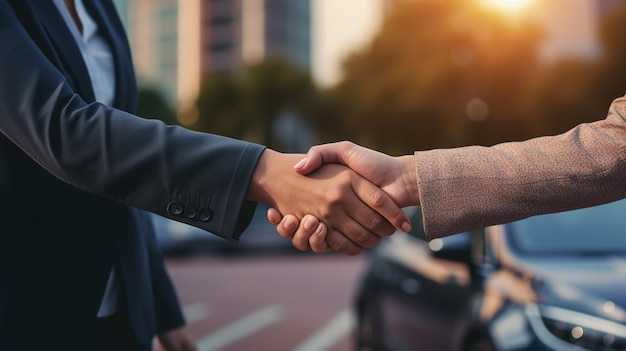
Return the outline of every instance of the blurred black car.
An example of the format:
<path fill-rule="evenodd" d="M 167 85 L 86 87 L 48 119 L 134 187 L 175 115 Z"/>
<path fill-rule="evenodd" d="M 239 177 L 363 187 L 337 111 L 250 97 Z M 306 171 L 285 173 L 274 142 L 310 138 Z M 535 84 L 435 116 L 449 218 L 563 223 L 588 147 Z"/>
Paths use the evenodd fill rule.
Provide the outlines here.
<path fill-rule="evenodd" d="M 453 350 L 457 351 L 520 350 L 626 350 L 626 200 L 580 210 L 538 216 L 506 224 L 426 242 L 421 229 L 408 234 L 398 233 L 384 240 L 374 252 L 355 300 L 357 323 L 355 344 L 358 350 Z M 422 228 L 421 213 L 417 208 L 411 208 L 414 228 Z"/>
<path fill-rule="evenodd" d="M 270 224 L 266 218 L 267 205 L 259 204 L 256 209 L 250 224 L 242 234 L 239 243 L 233 243 L 205 230 L 154 214 L 150 213 L 151 219 L 155 227 L 157 242 L 164 255 L 169 256 L 179 256 L 197 253 L 209 253 L 223 255 L 253 253 L 300 252 L 292 246 L 290 241 L 283 238 L 277 233 L 275 226 Z"/>

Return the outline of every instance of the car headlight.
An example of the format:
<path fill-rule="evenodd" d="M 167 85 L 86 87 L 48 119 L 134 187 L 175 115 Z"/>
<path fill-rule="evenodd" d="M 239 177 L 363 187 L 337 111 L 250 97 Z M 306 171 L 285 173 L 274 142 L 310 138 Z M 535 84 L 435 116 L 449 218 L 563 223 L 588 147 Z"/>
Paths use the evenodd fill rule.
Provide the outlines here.
<path fill-rule="evenodd" d="M 540 305 L 529 305 L 526 310 L 530 323 L 538 338 L 548 346 L 556 350 L 597 350 L 616 351 L 626 350 L 626 325 L 590 315 L 552 306 Z"/>

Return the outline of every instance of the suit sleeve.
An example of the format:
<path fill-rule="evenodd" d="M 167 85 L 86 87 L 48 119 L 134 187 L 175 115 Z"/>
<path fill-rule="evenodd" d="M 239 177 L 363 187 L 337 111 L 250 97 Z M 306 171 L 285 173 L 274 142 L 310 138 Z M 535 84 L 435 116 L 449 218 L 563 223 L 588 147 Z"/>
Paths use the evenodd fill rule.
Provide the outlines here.
<path fill-rule="evenodd" d="M 611 104 L 607 118 L 593 123 L 582 124 L 559 136 L 542 137 L 522 142 L 503 143 L 492 147 L 473 146 L 461 148 L 424 151 L 415 152 L 419 193 L 427 238 L 431 239 L 491 225 L 504 223 L 536 215 L 593 206 L 626 198 L 626 98 L 619 98 Z"/>
<path fill-rule="evenodd" d="M 70 88 L 64 77 L 44 56 L 30 38 L 6 1 L 0 1 L 0 67 L 0 132 L 43 168 L 59 179 L 81 190 L 122 203 L 170 217 L 202 228 L 232 240 L 236 240 L 251 217 L 255 204 L 245 201 L 245 195 L 257 161 L 264 149 L 262 146 L 204 133 L 195 132 L 176 126 L 168 126 L 159 121 L 143 119 L 98 103 L 88 104 Z M 207 210 L 203 216 L 196 216 L 184 211 L 187 204 L 196 210 Z"/>

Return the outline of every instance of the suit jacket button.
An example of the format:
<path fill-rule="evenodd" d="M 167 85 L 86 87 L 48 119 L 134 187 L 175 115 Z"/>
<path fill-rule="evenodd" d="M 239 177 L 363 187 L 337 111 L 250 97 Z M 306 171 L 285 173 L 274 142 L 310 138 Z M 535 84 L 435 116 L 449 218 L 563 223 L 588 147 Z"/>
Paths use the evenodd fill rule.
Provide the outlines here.
<path fill-rule="evenodd" d="M 191 219 L 195 218 L 197 213 L 197 211 L 195 207 L 191 206 L 185 206 L 183 210 L 183 216 L 188 218 Z"/>
<path fill-rule="evenodd" d="M 172 215 L 180 215 L 183 211 L 183 206 L 180 202 L 176 201 L 173 201 L 168 204 L 167 209 L 168 213 L 169 213 Z"/>
<path fill-rule="evenodd" d="M 213 218 L 213 214 L 211 210 L 209 209 L 200 209 L 198 213 L 198 219 L 203 222 L 207 222 L 209 221 Z"/>

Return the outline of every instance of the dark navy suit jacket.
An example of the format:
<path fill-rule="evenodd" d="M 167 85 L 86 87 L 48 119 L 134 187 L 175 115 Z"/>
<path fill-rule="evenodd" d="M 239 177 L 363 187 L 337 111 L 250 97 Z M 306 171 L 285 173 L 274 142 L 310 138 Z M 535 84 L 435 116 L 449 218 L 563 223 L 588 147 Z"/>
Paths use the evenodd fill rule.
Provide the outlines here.
<path fill-rule="evenodd" d="M 244 200 L 247 186 L 264 147 L 213 135 L 200 133 L 135 116 L 136 86 L 129 50 L 124 31 L 110 0 L 85 0 L 86 7 L 102 29 L 114 54 L 116 78 L 115 106 L 105 106 L 95 102 L 86 67 L 71 35 L 53 3 L 47 0 L 0 0 L 0 350 L 35 350 L 60 347 L 65 350 L 82 350 L 102 298 L 110 269 L 115 261 L 120 264 L 132 326 L 138 339 L 147 343 L 154 333 L 180 325 L 182 321 L 176 298 L 148 224 L 136 207 L 200 227 L 236 242 L 249 221 L 256 204 Z"/>

